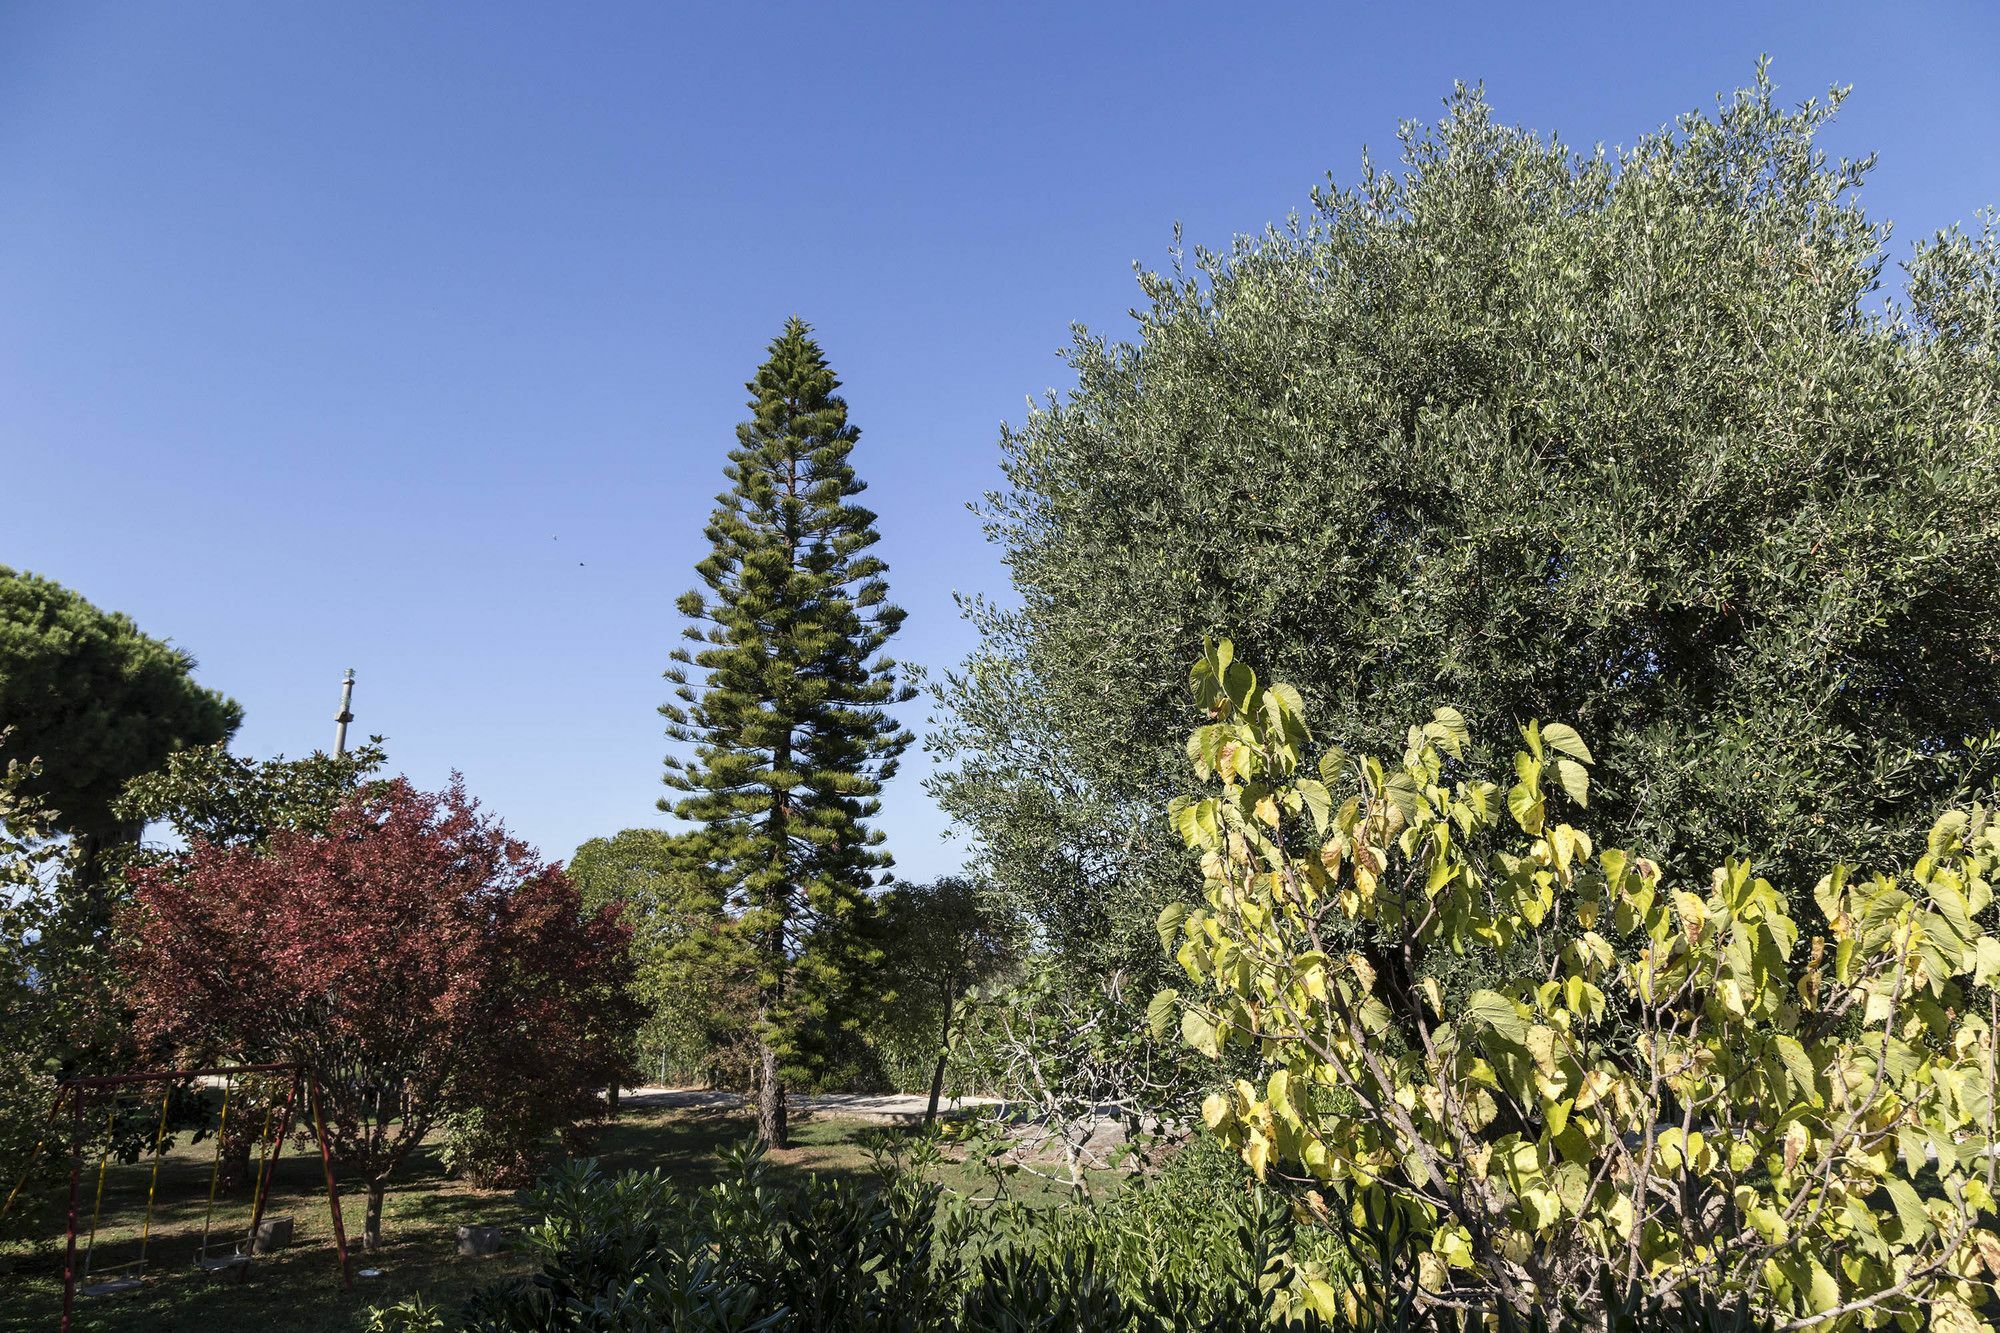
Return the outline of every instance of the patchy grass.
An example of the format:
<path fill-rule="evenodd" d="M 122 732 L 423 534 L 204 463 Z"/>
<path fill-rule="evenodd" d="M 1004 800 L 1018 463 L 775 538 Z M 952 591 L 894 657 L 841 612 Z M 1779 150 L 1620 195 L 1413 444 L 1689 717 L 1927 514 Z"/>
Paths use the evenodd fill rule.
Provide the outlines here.
<path fill-rule="evenodd" d="M 107 1333 L 159 1330 L 211 1333 L 350 1333 L 363 1325 L 367 1309 L 420 1291 L 451 1305 L 482 1285 L 524 1274 L 530 1266 L 517 1251 L 485 1259 L 460 1259 L 455 1252 L 455 1228 L 462 1224 L 496 1224 L 513 1234 L 530 1218 L 525 1193 L 479 1191 L 445 1176 L 432 1149 L 419 1150 L 384 1200 L 384 1246 L 369 1253 L 357 1248 L 364 1197 L 357 1191 L 342 1198 L 356 1275 L 351 1291 L 342 1289 L 334 1256 L 329 1208 L 317 1156 L 288 1148 L 274 1176 L 267 1217 L 292 1217 L 297 1231 L 290 1249 L 254 1260 L 245 1279 L 199 1272 L 192 1265 L 207 1206 L 210 1147 L 184 1144 L 170 1152 L 162 1167 L 142 1288 L 104 1297 L 77 1296 L 75 1329 Z M 741 1109 L 628 1107 L 599 1136 L 593 1149 L 608 1170 L 656 1168 L 694 1188 L 717 1177 L 716 1150 L 750 1134 L 754 1121 Z M 63 1200 L 44 1213 L 38 1240 L 0 1250 L 0 1331 L 55 1329 L 62 1296 Z M 862 1176 L 871 1169 L 864 1121 L 812 1116 L 795 1123 L 792 1147 L 770 1155 L 780 1180 L 809 1173 Z M 94 1267 L 136 1258 L 151 1165 L 113 1165 L 107 1171 Z M 248 1190 L 217 1202 L 210 1231 L 216 1241 L 241 1239 L 247 1231 L 250 1210 Z M 93 1162 L 84 1183 L 80 1219 L 87 1228 L 96 1180 Z M 376 1279 L 357 1276 L 367 1267 L 382 1270 Z"/>

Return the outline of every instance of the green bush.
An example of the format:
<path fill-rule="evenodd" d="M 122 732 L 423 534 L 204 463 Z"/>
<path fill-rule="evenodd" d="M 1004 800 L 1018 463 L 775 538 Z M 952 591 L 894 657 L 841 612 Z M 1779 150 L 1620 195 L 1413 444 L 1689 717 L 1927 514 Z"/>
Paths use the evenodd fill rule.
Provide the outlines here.
<path fill-rule="evenodd" d="M 440 1161 L 446 1171 L 481 1188 L 522 1188 L 535 1181 L 540 1174 L 564 1155 L 563 1125 L 538 1122 L 530 1106 L 468 1107 L 443 1118 L 438 1127 Z"/>
<path fill-rule="evenodd" d="M 1202 1115 L 1262 1180 L 1285 1181 L 1306 1208 L 1341 1225 L 1347 1206 L 1392 1214 L 1419 1241 L 1423 1307 L 1499 1301 L 1522 1312 L 1615 1283 L 1668 1299 L 1697 1289 L 1804 1326 L 1851 1330 L 1920 1317 L 1937 1333 L 1978 1330 L 2000 1271 L 1993 1159 L 2000 935 L 1993 933 L 2000 825 L 1980 806 L 1945 813 L 1906 868 L 1865 876 L 1836 865 L 1811 894 L 1824 934 L 1802 929 L 1785 895 L 1733 858 L 1694 888 L 1560 820 L 1595 797 L 1589 747 L 1569 725 L 1525 723 L 1508 786 L 1484 780 L 1463 718 L 1447 707 L 1410 731 L 1400 761 L 1314 750 L 1297 689 L 1261 683 L 1224 640 L 1195 664 L 1192 687 L 1211 720 L 1191 735 L 1186 753 L 1214 794 L 1175 803 L 1173 822 L 1202 860 L 1204 905 L 1164 911 L 1159 933 L 1195 985 L 1157 997 L 1152 1017 L 1212 1058 L 1234 1049 L 1260 1066 L 1205 1102 Z M 1468 968 L 1489 980 L 1466 994 L 1454 982 Z"/>
<path fill-rule="evenodd" d="M 1292 1250 L 1302 1237 L 1324 1239 L 1273 1192 L 1254 1186 L 1230 1156 L 1202 1146 L 1187 1151 L 1158 1178 L 1097 1205 L 981 1208 L 947 1195 L 911 1168 L 931 1159 L 921 1139 L 907 1159 L 883 1153 L 878 1178 L 865 1182 L 814 1177 L 791 1189 L 777 1187 L 754 1144 L 726 1152 L 726 1178 L 702 1192 L 681 1192 L 657 1172 L 605 1175 L 591 1162 L 572 1163 L 546 1178 L 535 1196 L 543 1219 L 525 1235 L 525 1247 L 542 1267 L 533 1279 L 490 1287 L 451 1318 L 421 1297 L 371 1312 L 370 1333 L 752 1333 L 755 1329 L 833 1333 L 1220 1333 L 1276 1327 L 1331 1333 L 1473 1333 L 1484 1313 L 1414 1310 L 1419 1256 L 1394 1229 L 1363 1218 L 1341 1237 L 1354 1278 L 1330 1319 L 1305 1307 Z M 1744 1330 L 1749 1323 L 1704 1307 L 1614 1305 L 1611 1330 Z M 1518 1319 L 1503 1309 L 1494 1318 L 1507 1333 L 1535 1333 L 1561 1324 L 1560 1314 Z"/>

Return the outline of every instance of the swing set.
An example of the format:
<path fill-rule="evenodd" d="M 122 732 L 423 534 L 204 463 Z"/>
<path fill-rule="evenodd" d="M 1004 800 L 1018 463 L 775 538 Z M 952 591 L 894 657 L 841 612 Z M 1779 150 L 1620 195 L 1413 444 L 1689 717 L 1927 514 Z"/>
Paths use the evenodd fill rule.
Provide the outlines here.
<path fill-rule="evenodd" d="M 277 1161 L 303 1094 L 322 1161 L 336 1253 L 344 1285 L 352 1284 L 342 1215 L 324 1123 L 323 1101 L 319 1087 L 296 1063 L 274 1063 L 61 1079 L 41 1140 L 36 1144 L 22 1178 L 0 1208 L 0 1217 L 11 1209 L 67 1107 L 69 1111 L 69 1195 L 61 1330 L 71 1330 L 75 1294 L 101 1297 L 143 1286 L 173 1089 L 191 1080 L 222 1081 L 223 1092 L 200 1240 L 192 1255 L 194 1267 L 212 1273 L 233 1271 L 238 1282 L 246 1279 L 252 1258 L 259 1252 L 260 1230 Z M 121 1093 L 162 1085 L 137 1257 L 117 1264 L 95 1263 L 106 1180 L 117 1137 Z M 218 1231 L 214 1224 L 232 1101 L 246 1080 L 261 1077 L 268 1086 L 283 1086 L 283 1095 L 265 1100 L 248 1232 Z M 80 1212 L 85 1173 L 85 1133 L 94 1101 L 105 1103 L 105 1132 L 88 1220 Z M 83 1238 L 81 1264 L 78 1256 L 79 1236 Z"/>

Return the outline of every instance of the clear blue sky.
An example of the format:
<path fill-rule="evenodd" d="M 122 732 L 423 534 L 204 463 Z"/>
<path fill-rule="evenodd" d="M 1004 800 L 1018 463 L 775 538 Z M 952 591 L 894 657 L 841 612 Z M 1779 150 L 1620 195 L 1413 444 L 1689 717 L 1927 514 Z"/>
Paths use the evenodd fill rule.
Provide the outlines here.
<path fill-rule="evenodd" d="M 1192 241 L 1219 244 L 1297 208 L 1327 171 L 1351 180 L 1364 144 L 1386 158 L 1400 118 L 1432 118 L 1454 79 L 1484 80 L 1500 115 L 1581 142 L 1622 143 L 1746 80 L 1764 51 L 1788 100 L 1855 83 L 1832 147 L 1882 155 L 1868 197 L 1907 240 L 2000 201 L 2000 6 L 1988 4 L 957 5 L 97 4 L 48 2 L 0 8 L 0 561 L 55 577 L 194 652 L 203 678 L 245 704 L 241 751 L 298 753 L 327 743 L 341 668 L 359 669 L 358 730 L 387 734 L 396 766 L 429 785 L 460 768 L 475 793 L 553 857 L 593 834 L 660 820 L 660 676 L 749 375 L 787 314 L 810 319 L 846 384 L 897 599 L 911 612 L 900 655 L 937 669 L 971 647 L 951 594 L 1006 587 L 965 503 L 995 481 L 997 426 L 1067 378 L 1055 355 L 1072 320 L 1117 332 L 1136 297 L 1129 264 L 1162 260 L 1176 219 Z M 915 761 L 892 786 L 883 821 L 906 875 L 955 866 Z"/>

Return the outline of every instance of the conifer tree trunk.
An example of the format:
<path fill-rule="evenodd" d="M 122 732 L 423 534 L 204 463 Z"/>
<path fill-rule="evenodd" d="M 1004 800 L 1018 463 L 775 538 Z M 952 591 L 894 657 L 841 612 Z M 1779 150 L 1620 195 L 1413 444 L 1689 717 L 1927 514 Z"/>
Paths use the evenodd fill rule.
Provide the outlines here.
<path fill-rule="evenodd" d="M 757 1115 L 757 1136 L 765 1145 L 784 1148 L 788 1142 L 788 1130 L 786 1098 L 777 1054 L 768 1040 L 759 1040 L 760 1068 Z"/>

